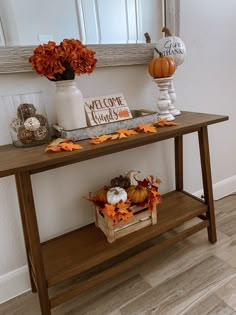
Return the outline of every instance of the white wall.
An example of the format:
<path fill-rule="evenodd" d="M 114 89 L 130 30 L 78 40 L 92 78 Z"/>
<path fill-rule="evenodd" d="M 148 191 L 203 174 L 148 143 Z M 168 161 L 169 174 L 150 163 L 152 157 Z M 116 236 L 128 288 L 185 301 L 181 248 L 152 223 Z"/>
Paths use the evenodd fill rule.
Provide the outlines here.
<path fill-rule="evenodd" d="M 186 44 L 188 54 L 184 63 L 178 70 L 175 77 L 175 85 L 177 93 L 179 108 L 185 110 L 224 114 L 230 115 L 230 121 L 208 127 L 209 131 L 211 150 L 213 182 L 219 194 L 235 189 L 236 167 L 234 159 L 236 151 L 236 145 L 234 140 L 236 112 L 234 105 L 234 91 L 235 85 L 234 74 L 236 46 L 234 36 L 235 23 L 232 12 L 236 10 L 236 1 L 228 0 L 227 5 L 220 0 L 181 0 L 181 36 Z M 140 169 L 144 175 L 152 173 L 158 175 L 162 180 L 161 193 L 173 189 L 174 173 L 172 140 L 158 144 L 154 144 L 61 168 L 33 176 L 33 185 L 41 237 L 44 240 L 61 233 L 90 222 L 93 218 L 92 205 L 82 198 L 90 191 L 94 191 L 112 177 L 132 169 Z M 27 289 L 28 285 L 24 266 L 26 262 L 15 186 L 13 177 L 0 179 L 0 300 L 4 300 Z M 78 83 L 85 97 L 123 92 L 131 108 L 141 108 L 154 109 L 158 92 L 147 71 L 147 66 L 129 66 L 110 68 L 98 69 L 91 75 L 78 78 Z M 52 98 L 54 85 L 45 78 L 41 78 L 33 73 L 30 74 L 0 75 L 0 94 L 43 90 L 47 107 L 48 117 L 52 123 L 56 114 L 50 104 Z M 198 144 L 196 136 L 188 135 L 185 142 L 185 181 L 187 190 L 195 192 L 201 189 L 201 180 L 198 153 Z M 10 139 L 4 117 L 2 103 L 0 109 L 0 144 L 8 143 Z M 214 14 L 211 10 L 214 3 Z"/>
<path fill-rule="evenodd" d="M 209 128 L 213 182 L 215 184 L 227 179 L 233 180 L 235 189 L 236 162 L 235 164 L 236 148 L 235 137 L 236 129 L 235 86 L 235 73 L 236 63 L 235 59 L 236 49 L 236 42 L 235 31 L 236 23 L 234 13 L 236 9 L 236 2 L 232 0 L 225 2 L 218 0 L 181 0 L 181 19 L 180 28 L 181 36 L 184 40 L 187 46 L 187 56 L 184 63 L 176 74 L 176 89 L 178 93 L 178 101 L 182 109 L 195 111 L 229 115 L 230 121 L 210 127 Z M 196 155 L 197 149 L 191 138 L 186 142 L 187 148 L 187 174 L 195 173 L 198 179 L 195 181 L 193 176 L 186 177 L 186 182 L 192 191 L 196 191 L 199 187 L 200 169 L 193 169 L 193 165 L 191 161 Z"/>

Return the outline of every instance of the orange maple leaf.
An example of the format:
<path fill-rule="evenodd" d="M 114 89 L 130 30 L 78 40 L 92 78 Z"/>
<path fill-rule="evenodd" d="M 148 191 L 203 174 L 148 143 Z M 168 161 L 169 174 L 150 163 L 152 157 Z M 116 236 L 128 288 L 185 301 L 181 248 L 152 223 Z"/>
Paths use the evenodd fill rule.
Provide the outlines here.
<path fill-rule="evenodd" d="M 131 211 L 127 211 L 129 212 L 123 214 L 119 212 L 120 213 L 117 213 L 115 218 L 119 221 L 118 222 L 121 220 L 124 220 L 122 221 L 127 222 L 129 218 L 133 217 L 134 216 L 132 212 Z M 114 222 L 114 226 L 116 223 L 117 222 Z"/>
<path fill-rule="evenodd" d="M 154 189 L 151 189 L 149 192 L 148 204 L 148 208 L 151 210 L 153 210 L 157 204 L 159 204 L 161 201 L 161 197 L 159 192 Z"/>
<path fill-rule="evenodd" d="M 45 152 L 55 152 L 66 151 L 70 151 L 75 150 L 82 149 L 82 146 L 78 144 L 74 144 L 71 139 L 66 139 L 58 138 L 49 143 L 46 149 L 45 148 Z"/>
<path fill-rule="evenodd" d="M 72 142 L 73 140 L 69 138 L 57 138 L 55 139 L 48 144 L 48 146 L 57 146 L 61 143 Z"/>
<path fill-rule="evenodd" d="M 117 133 L 118 134 L 114 134 L 111 136 L 111 140 L 113 140 L 120 139 L 120 135 Z"/>
<path fill-rule="evenodd" d="M 94 137 L 90 140 L 91 145 L 92 144 L 99 144 L 104 142 L 111 138 L 111 135 L 100 135 L 102 136 Z"/>
<path fill-rule="evenodd" d="M 117 134 L 113 134 L 110 139 L 113 140 L 115 140 L 124 138 L 128 137 L 124 134 L 115 133 Z"/>
<path fill-rule="evenodd" d="M 121 201 L 120 202 L 116 204 L 117 211 L 121 213 L 127 213 L 129 210 L 130 203 L 129 202 L 125 202 Z"/>
<path fill-rule="evenodd" d="M 78 144 L 74 144 L 73 142 L 64 142 L 60 144 L 59 143 L 59 147 L 63 150 L 66 151 L 70 151 L 82 149 L 82 146 Z"/>
<path fill-rule="evenodd" d="M 123 134 L 129 136 L 130 135 L 134 135 L 138 133 L 134 130 L 132 129 L 121 129 L 114 131 L 119 134 Z"/>
<path fill-rule="evenodd" d="M 114 217 L 116 215 L 115 206 L 116 205 L 108 204 L 106 203 L 104 208 L 102 209 L 102 213 L 103 213 L 109 216 Z"/>
<path fill-rule="evenodd" d="M 151 124 L 142 124 L 138 125 L 135 129 L 139 131 L 142 131 L 146 133 L 148 132 L 152 133 L 156 133 L 157 131 L 157 129 Z"/>
<path fill-rule="evenodd" d="M 176 126 L 179 124 L 172 121 L 168 121 L 167 118 L 163 118 L 159 120 L 158 120 L 153 123 L 153 125 L 162 127 L 163 126 Z"/>
<path fill-rule="evenodd" d="M 161 184 L 161 180 L 157 177 L 155 177 L 152 175 L 148 176 L 147 178 L 151 184 L 159 184 L 157 185 Z"/>

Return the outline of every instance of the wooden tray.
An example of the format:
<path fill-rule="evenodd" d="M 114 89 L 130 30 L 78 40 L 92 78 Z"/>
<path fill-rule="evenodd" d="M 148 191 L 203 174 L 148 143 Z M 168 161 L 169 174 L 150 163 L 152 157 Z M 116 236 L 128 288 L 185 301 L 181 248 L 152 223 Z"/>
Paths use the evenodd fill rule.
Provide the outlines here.
<path fill-rule="evenodd" d="M 133 128 L 140 124 L 146 124 L 154 122 L 158 119 L 158 114 L 157 112 L 141 109 L 139 110 L 131 110 L 133 118 L 131 119 L 124 120 L 105 124 L 94 126 L 83 128 L 72 130 L 65 130 L 59 126 L 54 124 L 53 126 L 57 132 L 58 137 L 66 138 L 70 138 L 74 140 L 74 141 L 86 139 L 100 135 L 113 133 L 119 129 L 128 129 Z"/>

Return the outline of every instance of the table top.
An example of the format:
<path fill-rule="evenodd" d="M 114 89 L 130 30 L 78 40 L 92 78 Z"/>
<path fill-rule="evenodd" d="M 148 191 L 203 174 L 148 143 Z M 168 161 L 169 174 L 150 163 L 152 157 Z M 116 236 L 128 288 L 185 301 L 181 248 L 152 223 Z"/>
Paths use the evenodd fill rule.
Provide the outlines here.
<path fill-rule="evenodd" d="M 180 116 L 176 117 L 177 126 L 171 126 L 159 127 L 157 133 L 142 133 L 118 140 L 107 141 L 98 145 L 90 144 L 89 140 L 78 141 L 83 148 L 83 149 L 70 152 L 51 152 L 45 153 L 46 145 L 27 148 L 19 148 L 9 145 L 0 146 L 0 177 L 11 175 L 21 172 L 25 172 L 36 173 L 54 168 L 71 164 L 118 152 L 156 142 L 175 137 L 181 135 L 197 131 L 202 127 L 228 120 L 228 116 L 210 114 L 189 112 L 182 112 Z"/>

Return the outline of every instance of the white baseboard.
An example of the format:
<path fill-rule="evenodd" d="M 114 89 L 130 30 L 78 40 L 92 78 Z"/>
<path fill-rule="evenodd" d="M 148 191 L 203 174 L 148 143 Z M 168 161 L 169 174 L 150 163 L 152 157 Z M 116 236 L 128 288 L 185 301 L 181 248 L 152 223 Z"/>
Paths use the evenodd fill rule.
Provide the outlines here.
<path fill-rule="evenodd" d="M 28 268 L 26 265 L 22 267 L 12 271 L 2 276 L 0 276 L 0 304 L 1 304 L 25 292 L 30 290 L 30 282 L 28 272 Z"/>
<path fill-rule="evenodd" d="M 217 200 L 222 198 L 232 193 L 236 192 L 236 175 L 222 181 L 215 184 L 213 184 L 213 194 L 214 200 Z M 194 195 L 200 198 L 203 194 L 203 190 L 196 191 L 198 192 L 193 193 Z"/>

